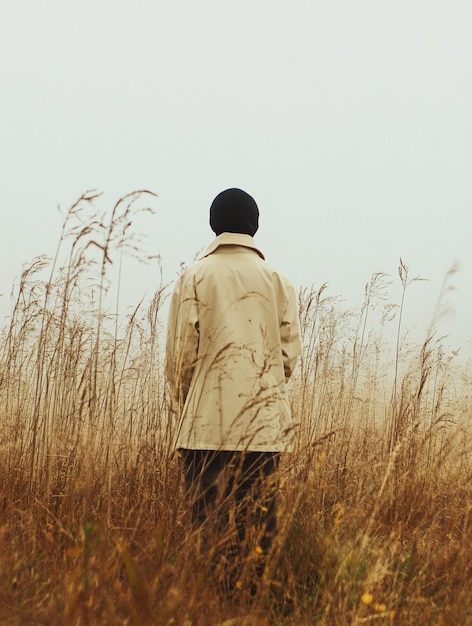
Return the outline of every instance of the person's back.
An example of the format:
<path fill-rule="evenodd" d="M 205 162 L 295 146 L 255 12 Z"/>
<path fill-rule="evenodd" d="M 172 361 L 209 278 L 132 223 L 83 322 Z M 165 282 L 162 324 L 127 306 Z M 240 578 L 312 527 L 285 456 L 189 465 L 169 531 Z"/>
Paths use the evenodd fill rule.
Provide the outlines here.
<path fill-rule="evenodd" d="M 298 351 L 298 327 L 294 305 L 295 299 L 292 286 L 263 260 L 251 237 L 245 234 L 224 233 L 218 236 L 209 252 L 187 272 L 175 293 L 182 306 L 193 313 L 198 323 L 198 341 L 193 337 L 195 351 L 192 376 L 182 413 L 176 447 L 196 449 L 246 450 L 257 451 L 281 451 L 290 448 L 291 420 L 284 381 L 291 373 Z M 193 331 L 187 329 L 187 338 L 191 343 Z"/>

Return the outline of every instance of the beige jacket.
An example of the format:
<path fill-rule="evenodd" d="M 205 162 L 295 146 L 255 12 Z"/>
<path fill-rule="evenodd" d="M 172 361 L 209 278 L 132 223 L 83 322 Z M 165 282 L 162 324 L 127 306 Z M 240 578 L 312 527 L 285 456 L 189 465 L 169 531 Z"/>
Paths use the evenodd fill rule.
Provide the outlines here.
<path fill-rule="evenodd" d="M 292 284 L 269 266 L 250 235 L 223 233 L 214 240 L 200 259 L 180 277 L 173 293 L 170 307 L 167 342 L 166 375 L 170 385 L 173 406 L 178 418 L 175 448 L 218 450 L 284 451 L 292 448 L 293 428 L 286 388 L 286 382 L 301 351 L 299 320 L 295 292 Z"/>

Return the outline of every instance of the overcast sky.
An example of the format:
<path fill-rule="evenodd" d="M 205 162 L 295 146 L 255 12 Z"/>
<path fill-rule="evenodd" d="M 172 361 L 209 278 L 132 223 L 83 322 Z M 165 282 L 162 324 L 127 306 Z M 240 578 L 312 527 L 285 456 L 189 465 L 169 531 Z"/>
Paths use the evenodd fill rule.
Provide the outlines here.
<path fill-rule="evenodd" d="M 157 212 L 144 223 L 153 249 L 161 254 L 167 278 L 174 277 L 181 261 L 188 261 L 213 238 L 208 225 L 208 208 L 216 193 L 234 185 L 251 193 L 259 204 L 261 216 L 257 241 L 270 261 L 298 286 L 328 282 L 330 291 L 356 306 L 362 301 L 364 285 L 375 271 L 391 274 L 390 301 L 399 303 L 398 261 L 401 256 L 414 274 L 430 280 L 412 285 L 407 306 L 409 323 L 427 329 L 444 276 L 455 262 L 460 266 L 446 300 L 453 310 L 443 321 L 443 329 L 451 333 L 453 347 L 472 337 L 472 171 L 472 3 L 468 0 L 245 0 L 235 1 L 84 0 L 5 0 L 0 7 L 0 111 L 1 311 L 8 310 L 10 288 L 23 263 L 42 253 L 53 255 L 62 222 L 56 206 L 68 207 L 83 191 L 93 188 L 103 191 L 102 205 L 111 204 L 122 194 L 144 187 L 159 195 L 152 204 Z M 153 289 L 154 272 L 137 266 L 128 291 L 131 304 Z"/>

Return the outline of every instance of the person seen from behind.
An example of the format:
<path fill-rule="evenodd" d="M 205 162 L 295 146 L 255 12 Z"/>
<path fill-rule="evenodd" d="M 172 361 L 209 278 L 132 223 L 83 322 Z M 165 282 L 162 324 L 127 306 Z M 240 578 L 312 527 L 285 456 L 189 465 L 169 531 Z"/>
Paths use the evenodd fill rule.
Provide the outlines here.
<path fill-rule="evenodd" d="M 255 200 L 242 189 L 232 188 L 219 193 L 210 206 L 210 225 L 216 237 L 196 263 L 181 275 L 173 291 L 169 314 L 166 353 L 166 374 L 170 389 L 172 409 L 176 417 L 175 447 L 182 457 L 186 495 L 191 506 L 193 523 L 202 532 L 209 528 L 228 540 L 226 551 L 217 558 L 238 572 L 229 575 L 232 584 L 240 585 L 244 570 L 244 555 L 257 554 L 256 578 L 260 579 L 276 530 L 276 476 L 281 454 L 292 450 L 294 433 L 286 385 L 301 351 L 300 328 L 295 290 L 290 282 L 269 265 L 253 239 L 259 224 L 259 211 Z"/>

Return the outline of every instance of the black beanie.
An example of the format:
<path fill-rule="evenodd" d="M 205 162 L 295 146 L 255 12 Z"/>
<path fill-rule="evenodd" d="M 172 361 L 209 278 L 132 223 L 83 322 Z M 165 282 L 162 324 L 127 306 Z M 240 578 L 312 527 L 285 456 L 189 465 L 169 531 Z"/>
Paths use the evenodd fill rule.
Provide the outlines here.
<path fill-rule="evenodd" d="M 222 192 L 216 196 L 211 205 L 210 210 L 210 226 L 216 235 L 227 232 L 246 234 L 253 236 L 258 229 L 259 210 L 255 201 L 251 196 L 242 190 L 237 188 L 232 188 Z"/>

